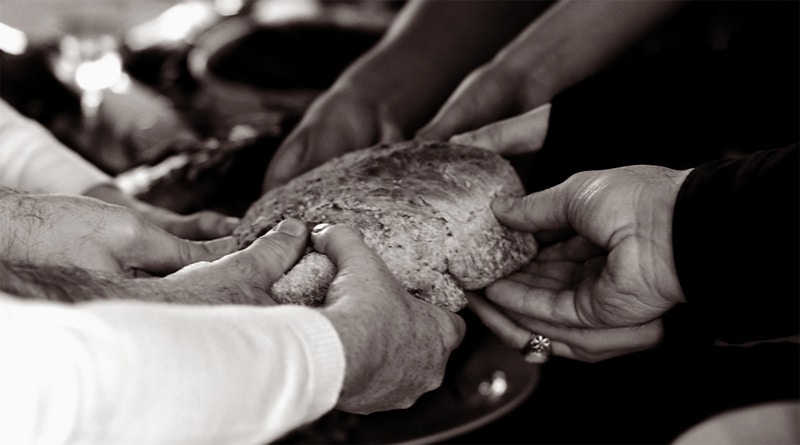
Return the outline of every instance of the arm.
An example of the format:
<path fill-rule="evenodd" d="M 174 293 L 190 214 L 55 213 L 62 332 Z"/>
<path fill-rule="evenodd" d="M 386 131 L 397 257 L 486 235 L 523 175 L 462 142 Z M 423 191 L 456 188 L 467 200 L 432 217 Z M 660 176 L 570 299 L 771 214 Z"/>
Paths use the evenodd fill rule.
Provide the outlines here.
<path fill-rule="evenodd" d="M 131 301 L 96 301 L 72 305 L 14 299 L 0 292 L 0 352 L 7 361 L 0 371 L 0 414 L 3 420 L 0 436 L 1 443 L 266 443 L 333 408 L 342 387 L 345 355 L 333 324 L 319 311 L 303 307 L 189 306 Z M 306 246 L 307 234 L 304 223 L 293 221 L 283 223 L 243 251 L 211 263 L 198 263 L 164 279 L 107 279 L 78 271 L 10 267 L 0 268 L 4 288 L 13 287 L 15 295 L 83 301 L 95 298 L 158 300 L 178 294 L 198 301 L 222 303 L 228 295 L 243 294 L 241 302 L 269 301 L 265 290 L 295 262 Z"/>
<path fill-rule="evenodd" d="M 396 281 L 374 252 L 365 245 L 356 231 L 337 226 L 314 231 L 314 247 L 330 256 L 340 272 L 329 293 L 325 308 L 237 306 L 195 307 L 137 302 L 92 302 L 69 306 L 40 302 L 19 302 L 0 296 L 0 352 L 10 363 L 0 369 L 0 414 L 10 427 L 0 428 L 0 443 L 29 443 L 37 441 L 107 443 L 266 443 L 326 412 L 338 402 L 340 409 L 363 412 L 405 407 L 441 383 L 448 357 L 463 337 L 464 323 L 458 316 L 411 297 Z M 127 289 L 129 299 L 158 299 L 150 295 L 162 284 L 167 294 L 183 289 L 198 294 L 245 293 L 267 302 L 266 289 L 293 265 L 306 247 L 307 232 L 303 222 L 287 220 L 245 249 L 211 263 L 198 263 L 163 279 L 135 280 L 99 284 L 116 290 Z M 47 281 L 10 267 L 0 272 L 16 274 L 16 286 L 24 286 L 24 278 L 37 278 L 37 285 L 16 293 L 35 298 L 35 292 L 59 285 L 68 287 L 91 280 L 91 274 L 66 282 L 61 275 Z M 73 292 L 96 292 L 100 287 L 94 286 L 73 287 Z"/>
<path fill-rule="evenodd" d="M 737 343 L 791 336 L 800 333 L 797 315 L 800 310 L 800 288 L 797 279 L 800 262 L 798 253 L 800 218 L 798 208 L 800 193 L 798 145 L 783 149 L 759 152 L 744 158 L 712 162 L 694 169 L 682 186 L 675 207 L 673 230 L 673 248 L 678 275 L 688 303 L 700 309 L 718 340 Z"/>
<path fill-rule="evenodd" d="M 80 196 L 66 195 L 11 193 L 6 189 L 0 197 L 0 259 L 15 263 L 26 263 L 42 266 L 74 267 L 106 271 L 124 276 L 139 271 L 152 275 L 165 275 L 193 262 L 215 259 L 234 250 L 236 242 L 230 237 L 209 241 L 190 241 L 179 238 L 156 226 L 131 209 Z"/>
<path fill-rule="evenodd" d="M 262 308 L 238 306 L 216 307 L 195 307 L 133 302 L 99 302 L 76 306 L 63 306 L 50 303 L 22 302 L 0 297 L 0 354 L 6 358 L 0 374 L 0 409 L 4 427 L 0 429 L 0 443 L 182 443 L 205 444 L 236 443 L 266 443 L 333 408 L 343 381 L 345 355 L 331 322 L 314 309 L 289 306 Z"/>
<path fill-rule="evenodd" d="M 521 348 L 532 331 L 551 338 L 553 354 L 592 361 L 653 347 L 663 339 L 662 315 L 676 305 L 684 303 L 696 308 L 719 340 L 736 343 L 788 337 L 800 333 L 797 313 L 800 308 L 798 293 L 798 240 L 800 185 L 798 178 L 798 146 L 785 149 L 761 152 L 745 158 L 708 163 L 693 170 L 678 171 L 656 166 L 633 166 L 575 174 L 563 183 L 526 197 L 494 200 L 493 209 L 499 220 L 511 227 L 544 235 L 556 231 L 570 235 L 564 240 L 544 247 L 531 264 L 514 274 L 487 287 L 486 298 L 502 308 L 500 312 L 488 302 L 476 297 L 469 302 L 484 322 L 510 345 Z"/>
<path fill-rule="evenodd" d="M 413 1 L 401 12 L 383 40 L 342 75 L 337 84 L 366 89 L 381 98 L 406 132 L 414 130 L 431 116 L 460 81 L 473 69 L 489 60 L 535 17 L 550 6 L 553 2 L 483 1 L 456 2 L 442 1 Z"/>
<path fill-rule="evenodd" d="M 5 102 L 0 99 L 0 185 L 23 191 L 41 193 L 83 194 L 115 204 L 134 209 L 159 226 L 181 237 L 195 239 L 208 239 L 228 235 L 238 223 L 238 219 L 225 217 L 217 213 L 205 211 L 189 215 L 181 215 L 152 206 L 124 193 L 114 185 L 111 177 L 62 144 L 48 131 L 36 122 L 23 116 Z"/>
<path fill-rule="evenodd" d="M 427 139 L 446 139 L 456 134 L 472 130 L 533 109 L 547 103 L 559 92 L 597 72 L 674 11 L 682 4 L 682 0 L 644 1 L 561 0 L 539 17 L 489 63 L 471 74 L 458 88 L 430 123 L 419 132 L 419 137 Z"/>
<path fill-rule="evenodd" d="M 382 41 L 345 71 L 331 88 L 311 105 L 298 125 L 286 139 L 270 163 L 265 180 L 265 188 L 273 188 L 339 154 L 378 143 L 405 139 L 413 134 L 420 125 L 429 119 L 464 76 L 477 66 L 487 61 L 534 17 L 549 6 L 551 2 L 509 1 L 450 1 L 411 1 L 400 14 Z"/>

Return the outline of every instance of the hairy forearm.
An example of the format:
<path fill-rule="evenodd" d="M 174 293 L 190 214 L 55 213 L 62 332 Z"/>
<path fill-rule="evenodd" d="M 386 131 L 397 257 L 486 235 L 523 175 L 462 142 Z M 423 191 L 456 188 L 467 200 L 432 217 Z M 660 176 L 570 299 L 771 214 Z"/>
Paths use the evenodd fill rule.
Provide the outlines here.
<path fill-rule="evenodd" d="M 508 51 L 513 52 L 521 66 L 532 67 L 525 73 L 542 89 L 541 103 L 548 101 L 557 93 L 598 71 L 660 22 L 666 19 L 683 4 L 685 0 L 642 1 L 638 0 L 608 1 L 604 0 L 561 0 L 533 23 L 509 45 Z"/>
<path fill-rule="evenodd" d="M 0 275 L 4 276 L 0 284 L 0 290 L 27 299 L 47 300 L 73 303 L 97 299 L 124 299 L 128 298 L 158 300 L 165 297 L 163 290 L 151 285 L 147 279 L 127 279 L 100 272 L 74 268 L 32 265 L 8 261 L 0 261 Z"/>
<path fill-rule="evenodd" d="M 165 278 L 121 278 L 117 275 L 97 271 L 63 267 L 37 266 L 0 260 L 0 290 L 21 298 L 74 303 L 93 300 L 133 300 L 189 304 L 258 304 L 256 300 L 238 287 L 216 283 L 210 285 L 196 278 L 184 279 L 178 275 Z"/>
<path fill-rule="evenodd" d="M 0 185 L 0 199 L 10 195 L 15 195 L 21 193 L 17 191 L 17 190 Z M 0 211 L 2 211 L 2 207 L 0 207 Z"/>
<path fill-rule="evenodd" d="M 348 69 L 338 81 L 337 86 L 354 86 L 380 96 L 381 101 L 388 106 L 405 130 L 415 129 L 430 118 L 463 78 L 476 67 L 486 62 L 532 20 L 552 3 L 548 1 L 477 1 L 412 1 L 401 13 L 382 41 L 371 51 Z"/>

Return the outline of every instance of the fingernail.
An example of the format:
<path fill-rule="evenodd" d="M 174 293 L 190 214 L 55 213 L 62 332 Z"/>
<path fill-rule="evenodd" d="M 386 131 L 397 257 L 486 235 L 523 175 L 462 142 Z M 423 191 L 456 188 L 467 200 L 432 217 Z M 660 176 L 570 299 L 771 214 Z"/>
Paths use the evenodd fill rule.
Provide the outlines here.
<path fill-rule="evenodd" d="M 304 224 L 298 220 L 292 219 L 289 219 L 282 221 L 276 226 L 276 230 L 279 232 L 285 233 L 296 237 L 304 234 L 306 229 Z"/>
<path fill-rule="evenodd" d="M 496 212 L 506 212 L 510 210 L 513 206 L 514 201 L 513 198 L 505 196 L 499 196 L 492 201 L 491 206 L 492 210 Z"/>
<path fill-rule="evenodd" d="M 224 221 L 225 226 L 230 227 L 235 227 L 239 225 L 240 223 L 240 219 L 235 217 L 226 217 Z"/>
<path fill-rule="evenodd" d="M 317 224 L 313 229 L 313 233 L 320 233 L 326 229 L 331 226 L 331 224 L 325 223 L 319 223 L 321 224 Z"/>

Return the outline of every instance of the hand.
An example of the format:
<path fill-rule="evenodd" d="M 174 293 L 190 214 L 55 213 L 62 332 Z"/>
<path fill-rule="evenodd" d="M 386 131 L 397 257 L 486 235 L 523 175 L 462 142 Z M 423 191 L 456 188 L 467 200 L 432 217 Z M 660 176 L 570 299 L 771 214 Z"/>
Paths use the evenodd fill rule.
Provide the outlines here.
<path fill-rule="evenodd" d="M 543 146 L 547 132 L 551 105 L 548 103 L 518 116 L 487 125 L 476 130 L 456 135 L 450 138 L 450 142 L 479 147 L 505 155 L 514 155 L 537 151 Z"/>
<path fill-rule="evenodd" d="M 510 44 L 490 62 L 472 72 L 459 86 L 430 122 L 417 132 L 416 138 L 430 140 L 445 140 L 457 134 L 480 129 L 485 126 L 504 120 L 512 116 L 523 114 L 549 102 L 557 91 L 542 76 L 536 65 L 537 61 L 529 56 L 530 46 L 523 35 Z M 544 131 L 537 139 L 544 140 L 545 126 Z"/>
<path fill-rule="evenodd" d="M 296 263 L 306 250 L 308 234 L 305 223 L 295 219 L 288 219 L 281 222 L 267 233 L 241 251 L 235 252 L 213 262 L 197 262 L 163 279 L 157 295 L 165 295 L 173 301 L 183 303 L 224 304 L 245 304 L 268 305 L 275 304 L 267 290 Z"/>
<path fill-rule="evenodd" d="M 231 237 L 202 242 L 189 241 L 178 238 L 157 227 L 129 208 L 113 205 L 88 197 L 57 195 L 11 194 L 0 199 L 0 226 L 3 232 L 0 239 L 4 260 L 43 266 L 75 267 L 110 272 L 120 275 L 130 275 L 140 272 L 153 275 L 165 275 L 193 262 L 216 259 L 236 249 L 236 242 Z"/>
<path fill-rule="evenodd" d="M 552 5 L 488 63 L 468 76 L 428 125 L 418 132 L 417 138 L 444 140 L 454 135 L 475 129 L 526 112 L 551 101 L 556 94 L 597 72 L 645 33 L 679 7 L 681 1 L 637 2 L 613 2 L 574 0 L 561 0 Z"/>
<path fill-rule="evenodd" d="M 482 320 L 510 346 L 522 348 L 532 331 L 550 337 L 554 354 L 583 360 L 594 361 L 653 346 L 659 342 L 662 335 L 660 315 L 684 300 L 672 255 L 672 213 L 678 192 L 689 171 L 677 171 L 655 166 L 633 166 L 609 170 L 578 173 L 555 187 L 520 198 L 496 199 L 491 206 L 498 220 L 515 229 L 541 234 L 568 229 L 577 234 L 566 240 L 544 248 L 528 267 L 490 285 L 486 290 L 486 297 L 498 306 L 499 311 L 480 299 L 471 298 L 470 303 Z"/>
<path fill-rule="evenodd" d="M 332 158 L 349 151 L 364 148 L 379 142 L 389 142 L 402 140 L 403 136 L 396 122 L 380 101 L 365 92 L 353 87 L 334 87 L 315 101 L 308 110 L 301 121 L 279 148 L 269 165 L 264 182 L 264 191 L 276 187 Z"/>
<path fill-rule="evenodd" d="M 123 192 L 112 184 L 102 184 L 87 191 L 84 195 L 96 198 L 106 202 L 127 207 L 137 211 L 147 220 L 178 237 L 187 239 L 200 240 L 214 239 L 230 235 L 235 227 L 239 224 L 239 219 L 210 211 L 203 211 L 188 215 L 183 215 L 143 202 Z"/>
<path fill-rule="evenodd" d="M 73 303 L 82 301 L 124 299 L 185 304 L 238 304 L 265 305 L 276 304 L 266 290 L 293 265 L 305 251 L 307 244 L 307 231 L 304 223 L 297 220 L 285 220 L 242 251 L 235 252 L 213 262 L 199 261 L 163 278 L 127 278 L 105 272 L 70 267 L 60 264 L 56 267 L 15 262 L 0 258 L 0 290 L 25 298 L 54 300 Z"/>
<path fill-rule="evenodd" d="M 338 273 L 329 291 L 323 313 L 330 319 L 337 330 L 344 345 L 346 357 L 346 377 L 338 408 L 350 412 L 363 413 L 409 407 L 422 394 L 440 386 L 450 353 L 457 347 L 463 337 L 465 325 L 459 316 L 413 297 L 402 288 L 375 252 L 366 246 L 357 231 L 338 225 L 316 229 L 312 236 L 315 249 L 327 255 L 337 265 Z"/>

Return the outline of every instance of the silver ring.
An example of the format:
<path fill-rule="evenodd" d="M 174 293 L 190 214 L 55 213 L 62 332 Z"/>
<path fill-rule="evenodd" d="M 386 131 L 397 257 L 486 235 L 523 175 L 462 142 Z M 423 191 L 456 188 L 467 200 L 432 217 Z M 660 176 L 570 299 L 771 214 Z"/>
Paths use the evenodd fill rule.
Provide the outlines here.
<path fill-rule="evenodd" d="M 522 349 L 521 353 L 527 363 L 543 363 L 547 361 L 552 353 L 551 344 L 551 340 L 547 337 L 536 333 L 532 333 L 528 341 Z"/>

